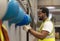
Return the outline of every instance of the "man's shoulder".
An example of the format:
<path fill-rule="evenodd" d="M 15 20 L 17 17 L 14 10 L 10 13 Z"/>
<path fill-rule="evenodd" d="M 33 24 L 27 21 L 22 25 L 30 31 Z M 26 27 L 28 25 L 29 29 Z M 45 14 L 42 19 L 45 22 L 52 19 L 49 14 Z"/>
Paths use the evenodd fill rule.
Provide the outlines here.
<path fill-rule="evenodd" d="M 43 24 L 53 24 L 53 22 L 49 20 L 50 21 L 47 21 Z"/>

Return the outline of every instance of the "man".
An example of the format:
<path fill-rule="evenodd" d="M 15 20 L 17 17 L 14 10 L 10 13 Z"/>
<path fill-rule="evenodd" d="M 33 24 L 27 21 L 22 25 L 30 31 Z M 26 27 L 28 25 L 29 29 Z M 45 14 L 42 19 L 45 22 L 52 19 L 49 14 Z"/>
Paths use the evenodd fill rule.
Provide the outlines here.
<path fill-rule="evenodd" d="M 47 8 L 43 7 L 41 8 L 40 9 L 40 10 L 38 14 L 39 20 L 42 20 L 43 21 L 39 29 L 39 32 L 36 31 L 32 29 L 29 25 L 25 26 L 24 25 L 24 30 L 27 31 L 28 31 L 34 36 L 39 39 L 36 41 L 55 41 L 55 38 L 54 27 L 52 22 L 49 18 L 48 20 L 49 10 Z"/>

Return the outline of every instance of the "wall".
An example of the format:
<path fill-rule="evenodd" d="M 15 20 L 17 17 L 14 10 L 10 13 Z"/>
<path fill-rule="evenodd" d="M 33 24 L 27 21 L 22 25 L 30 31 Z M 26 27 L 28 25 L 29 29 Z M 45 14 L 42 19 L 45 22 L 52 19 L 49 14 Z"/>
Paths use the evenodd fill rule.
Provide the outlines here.
<path fill-rule="evenodd" d="M 60 0 L 38 0 L 38 4 L 41 5 L 60 5 Z"/>

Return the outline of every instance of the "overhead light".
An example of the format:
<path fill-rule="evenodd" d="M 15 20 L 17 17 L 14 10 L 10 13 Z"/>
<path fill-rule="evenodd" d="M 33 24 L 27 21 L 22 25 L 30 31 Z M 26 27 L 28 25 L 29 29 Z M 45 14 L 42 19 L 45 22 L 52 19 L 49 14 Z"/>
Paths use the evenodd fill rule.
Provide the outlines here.
<path fill-rule="evenodd" d="M 50 6 L 48 7 L 45 8 L 51 9 L 55 9 L 55 7 Z"/>

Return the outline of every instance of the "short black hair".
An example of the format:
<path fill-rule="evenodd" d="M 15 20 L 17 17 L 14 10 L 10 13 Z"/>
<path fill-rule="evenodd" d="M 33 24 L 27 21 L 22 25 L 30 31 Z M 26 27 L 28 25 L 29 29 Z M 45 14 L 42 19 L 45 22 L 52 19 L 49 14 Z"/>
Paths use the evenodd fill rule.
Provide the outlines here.
<path fill-rule="evenodd" d="M 40 9 L 44 14 L 45 12 L 48 18 L 49 15 L 49 9 L 44 7 L 41 7 Z"/>

